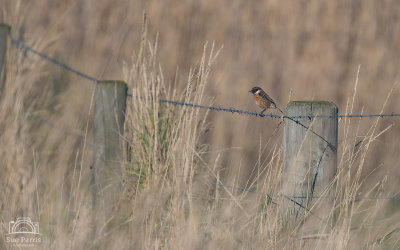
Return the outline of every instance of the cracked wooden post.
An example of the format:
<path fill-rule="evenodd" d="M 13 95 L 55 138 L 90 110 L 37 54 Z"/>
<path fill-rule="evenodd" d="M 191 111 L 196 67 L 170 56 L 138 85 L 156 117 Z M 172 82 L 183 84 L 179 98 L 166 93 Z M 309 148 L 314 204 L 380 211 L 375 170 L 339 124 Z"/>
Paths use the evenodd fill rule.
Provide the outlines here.
<path fill-rule="evenodd" d="M 97 237 L 100 234 L 99 229 L 103 228 L 112 216 L 114 211 L 118 205 L 118 199 L 122 189 L 123 162 L 122 161 L 122 142 L 119 137 L 123 134 L 124 127 L 127 91 L 127 86 L 125 82 L 119 81 L 99 81 L 96 85 L 94 100 L 94 152 L 93 175 L 93 196 L 94 220 L 94 232 Z"/>
<path fill-rule="evenodd" d="M 0 26 L 0 93 L 3 93 L 4 85 L 5 87 L 6 75 L 6 69 L 7 57 L 8 37 L 11 29 L 10 26 L 4 23 L 1 23 Z"/>
<path fill-rule="evenodd" d="M 337 106 L 333 103 L 325 101 L 293 101 L 288 104 L 285 109 L 285 116 L 302 116 L 302 118 L 284 119 L 284 136 L 283 140 L 284 162 L 282 173 L 282 205 L 283 221 L 284 225 L 297 221 L 303 215 L 308 214 L 308 216 L 315 217 L 327 224 L 331 224 L 333 215 L 333 203 L 334 199 L 332 189 L 337 167 L 338 122 L 337 116 L 338 112 Z M 312 118 L 318 115 L 325 116 Z"/>

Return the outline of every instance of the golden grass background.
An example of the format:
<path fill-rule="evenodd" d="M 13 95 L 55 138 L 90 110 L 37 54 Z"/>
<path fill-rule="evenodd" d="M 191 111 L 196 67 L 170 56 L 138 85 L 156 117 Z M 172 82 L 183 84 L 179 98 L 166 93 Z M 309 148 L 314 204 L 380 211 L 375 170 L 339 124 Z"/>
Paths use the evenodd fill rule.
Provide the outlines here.
<path fill-rule="evenodd" d="M 354 103 L 353 113 L 379 113 L 387 97 L 391 93 L 383 113 L 400 112 L 398 105 L 399 92 L 394 84 L 399 80 L 400 50 L 400 4 L 395 1 L 291 1 L 283 3 L 279 1 L 118 1 L 14 1 L 0 0 L 0 20 L 11 25 L 13 38 L 23 38 L 26 43 L 98 79 L 125 79 L 132 91 L 151 96 L 144 86 L 159 86 L 157 97 L 185 98 L 192 102 L 257 111 L 248 90 L 256 85 L 264 88 L 282 109 L 290 100 L 327 100 L 336 103 L 342 115 Z M 227 185 L 250 186 L 253 181 L 265 192 L 278 191 L 272 177 L 279 175 L 281 130 L 275 131 L 278 120 L 256 118 L 209 111 L 204 122 L 204 112 L 186 110 L 182 115 L 177 107 L 171 111 L 171 122 L 190 142 L 177 138 L 168 140 L 169 156 L 165 159 L 154 151 L 153 164 L 161 169 L 144 183 L 132 185 L 129 195 L 133 212 L 121 216 L 126 218 L 127 224 L 100 240 L 105 248 L 209 248 L 316 248 L 328 244 L 331 248 L 356 249 L 361 245 L 366 248 L 387 248 L 399 246 L 398 201 L 368 201 L 352 204 L 343 222 L 325 239 L 305 243 L 290 239 L 309 233 L 304 230 L 291 230 L 297 235 L 281 233 L 275 214 L 277 208 L 259 212 L 262 195 L 244 194 L 234 190 L 214 189 L 196 180 L 195 175 L 211 181 L 220 177 Z M 100 246 L 86 242 L 88 207 L 87 194 L 92 154 L 90 147 L 41 122 L 35 114 L 50 120 L 60 127 L 86 138 L 87 143 L 92 142 L 91 128 L 93 84 L 29 54 L 25 54 L 12 46 L 9 55 L 7 86 L 1 101 L 1 146 L 2 171 L 1 218 L 4 232 L 10 220 L 25 214 L 39 220 L 45 240 L 43 247 L 57 249 L 96 248 Z M 381 195 L 398 195 L 399 130 L 397 118 L 379 120 L 374 134 L 368 133 L 377 119 L 353 119 L 350 125 L 343 120 L 339 122 L 339 166 L 349 173 L 342 185 L 356 194 L 363 194 L 377 186 Z M 132 110 L 152 109 L 156 113 L 164 108 L 141 102 L 131 105 Z M 212 42 L 215 42 L 214 53 L 223 47 L 210 68 L 206 68 Z M 147 12 L 147 36 L 144 46 L 142 39 L 143 10 Z M 359 140 L 364 140 L 360 155 L 350 153 Z M 395 125 L 366 146 L 368 140 L 391 124 Z M 130 129 L 141 126 L 133 115 L 128 121 Z M 167 172 L 175 174 L 160 187 L 158 183 Z M 187 82 L 197 78 L 196 87 L 188 94 Z M 139 144 L 132 133 L 125 135 L 134 146 Z M 248 213 L 250 217 L 244 215 L 238 204 Z M 203 54 L 204 45 L 208 41 L 207 51 Z M 201 68 L 210 72 L 199 74 Z M 148 85 L 141 82 L 148 78 Z M 254 174 L 261 169 L 263 174 Z"/>

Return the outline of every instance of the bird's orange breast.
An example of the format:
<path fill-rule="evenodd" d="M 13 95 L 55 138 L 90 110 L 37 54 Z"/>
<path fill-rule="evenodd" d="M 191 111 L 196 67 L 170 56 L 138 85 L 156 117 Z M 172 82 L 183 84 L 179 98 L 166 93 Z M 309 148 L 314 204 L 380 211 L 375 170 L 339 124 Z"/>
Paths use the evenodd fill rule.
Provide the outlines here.
<path fill-rule="evenodd" d="M 262 108 L 269 108 L 271 107 L 271 103 L 266 100 L 263 99 L 265 98 L 263 98 L 258 94 L 254 94 L 254 97 L 256 104 Z"/>

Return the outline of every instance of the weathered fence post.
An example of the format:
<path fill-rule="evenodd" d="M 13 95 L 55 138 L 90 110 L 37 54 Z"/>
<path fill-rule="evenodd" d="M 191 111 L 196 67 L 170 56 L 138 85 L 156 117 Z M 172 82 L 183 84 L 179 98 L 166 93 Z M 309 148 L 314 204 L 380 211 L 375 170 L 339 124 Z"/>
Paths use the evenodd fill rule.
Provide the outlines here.
<path fill-rule="evenodd" d="M 295 117 L 292 119 L 285 118 L 283 146 L 285 159 L 282 174 L 282 191 L 283 201 L 282 208 L 284 224 L 296 221 L 300 215 L 309 213 L 328 223 L 333 222 L 329 216 L 333 216 L 333 199 L 331 191 L 337 167 L 338 118 L 337 117 L 338 109 L 336 105 L 330 102 L 324 101 L 293 101 L 288 104 L 285 109 L 285 115 L 289 117 Z M 294 118 L 299 115 L 303 118 Z"/>
<path fill-rule="evenodd" d="M 93 202 L 95 217 L 95 233 L 98 234 L 99 226 L 101 229 L 111 217 L 113 211 L 118 203 L 119 193 L 121 192 L 123 168 L 122 157 L 122 147 L 120 137 L 123 133 L 125 115 L 127 88 L 126 82 L 118 81 L 99 81 L 96 85 L 94 100 L 94 152 L 93 175 L 93 189 Z"/>
<path fill-rule="evenodd" d="M 0 93 L 2 93 L 4 88 L 6 77 L 6 68 L 7 54 L 8 40 L 8 36 L 11 30 L 10 26 L 4 23 L 1 23 L 0 26 Z"/>

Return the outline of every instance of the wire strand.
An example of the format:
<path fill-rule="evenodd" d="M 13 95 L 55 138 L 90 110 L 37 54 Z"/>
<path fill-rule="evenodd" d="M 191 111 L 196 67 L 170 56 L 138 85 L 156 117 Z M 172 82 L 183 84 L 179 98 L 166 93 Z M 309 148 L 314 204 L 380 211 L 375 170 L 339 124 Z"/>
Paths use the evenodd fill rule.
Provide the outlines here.
<path fill-rule="evenodd" d="M 247 111 L 234 108 L 227 108 L 215 106 L 209 106 L 197 104 L 183 102 L 177 101 L 160 99 L 160 103 L 164 103 L 195 108 L 207 109 L 211 110 L 248 115 L 262 117 L 279 118 L 298 119 L 307 118 L 311 119 L 316 118 L 335 118 L 333 117 L 342 118 L 369 118 L 378 117 L 382 118 L 387 117 L 400 117 L 400 113 L 380 114 L 368 114 L 364 115 L 360 114 L 353 114 L 331 115 L 311 115 L 291 116 L 287 116 L 272 114 L 263 114 L 256 112 Z M 45 60 L 61 67 L 68 71 L 73 73 L 94 83 L 99 81 L 95 78 L 77 70 L 53 57 L 47 55 L 34 49 L 33 47 L 27 45 L 21 40 L 17 40 L 10 37 L 11 42 L 20 48 L 30 52 L 37 55 Z M 132 94 L 128 93 L 127 96 L 133 98 Z"/>
<path fill-rule="evenodd" d="M 221 111 L 225 112 L 242 114 L 261 117 L 281 118 L 296 119 L 302 119 L 306 118 L 310 119 L 319 118 L 336 118 L 334 117 L 341 118 L 369 118 L 378 117 L 382 118 L 389 117 L 400 117 L 400 113 L 380 114 L 368 114 L 364 115 L 360 114 L 353 114 L 331 115 L 311 115 L 313 114 L 308 115 L 290 116 L 271 114 L 265 114 L 232 108 L 226 108 L 215 106 L 209 106 L 197 104 L 183 102 L 170 100 L 161 99 L 160 102 L 162 103 L 166 103 L 179 106 L 183 106 L 196 108 L 207 109 L 217 111 Z"/>
<path fill-rule="evenodd" d="M 226 185 L 220 182 L 222 181 L 216 182 L 212 182 L 204 180 L 200 181 L 206 184 L 212 185 L 234 189 L 245 192 L 254 193 L 261 193 L 261 192 L 254 188 L 246 188 L 238 186 Z M 365 196 L 358 195 L 354 196 L 348 197 L 354 200 L 360 200 L 364 199 L 375 200 L 400 200 L 400 196 Z M 318 199 L 337 198 L 341 197 L 345 198 L 345 196 L 310 196 L 294 195 L 292 196 L 288 195 L 284 195 L 288 198 L 295 199 Z M 283 194 L 282 194 L 265 193 L 265 196 L 275 197 L 276 198 L 284 196 Z"/>
<path fill-rule="evenodd" d="M 380 114 L 353 114 L 331 115 L 312 115 L 290 116 L 271 114 L 265 114 L 232 108 L 227 108 L 215 106 L 209 106 L 184 102 L 161 99 L 159 103 L 164 103 L 173 105 L 204 109 L 226 112 L 234 114 L 240 114 L 260 117 L 264 118 L 264 117 L 284 119 L 286 118 L 291 120 L 302 126 L 302 124 L 294 119 L 301 119 L 306 118 L 310 119 L 319 118 L 370 118 L 377 117 L 381 118 L 390 117 L 400 117 L 400 113 Z M 10 37 L 11 42 L 18 47 L 34 54 L 45 60 L 92 82 L 96 84 L 99 81 L 95 78 L 77 70 L 53 57 L 47 55 L 27 45 L 21 40 L 17 40 Z M 49 121 L 41 117 L 36 115 L 40 119 L 54 129 L 56 129 L 68 136 L 72 136 L 82 142 L 86 143 L 90 146 L 94 145 L 84 141 L 81 137 L 63 129 L 57 127 Z M 400 200 L 400 196 L 354 196 L 353 199 L 376 199 L 374 200 L 389 199 Z M 208 184 L 235 189 L 246 192 L 259 192 L 255 189 L 249 189 L 241 187 L 231 186 L 220 183 L 212 182 L 208 182 Z M 309 197 L 305 196 L 286 196 L 292 199 L 315 199 L 328 198 L 328 196 L 313 196 Z M 279 194 L 266 194 L 266 196 L 275 197 L 279 197 L 283 195 Z M 133 98 L 132 94 L 128 93 L 127 96 Z M 329 146 L 332 145 L 321 137 Z M 310 128 L 305 126 L 306 130 Z"/>
<path fill-rule="evenodd" d="M 11 42 L 17 46 L 25 50 L 37 55 L 46 60 L 67 70 L 79 76 L 95 83 L 99 82 L 98 81 L 97 79 L 75 69 L 74 69 L 66 64 L 61 62 L 58 60 L 45 54 L 38 51 L 33 48 L 32 47 L 25 44 L 20 40 L 12 39 L 14 38 L 10 37 Z"/>

